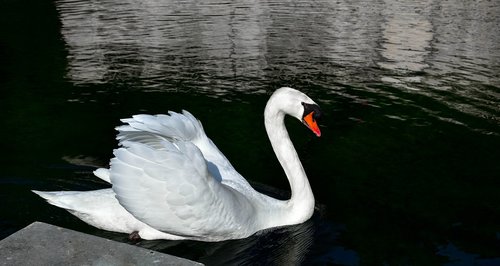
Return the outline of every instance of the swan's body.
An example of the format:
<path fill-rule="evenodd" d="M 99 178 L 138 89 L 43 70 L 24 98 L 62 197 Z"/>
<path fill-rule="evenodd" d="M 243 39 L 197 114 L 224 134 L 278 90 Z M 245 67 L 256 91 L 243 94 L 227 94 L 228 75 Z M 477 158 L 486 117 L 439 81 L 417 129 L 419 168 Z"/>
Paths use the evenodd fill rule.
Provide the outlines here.
<path fill-rule="evenodd" d="M 47 192 L 33 191 L 53 205 L 64 208 L 87 223 L 105 230 L 127 233 L 137 232 L 142 239 L 188 239 L 206 241 L 217 241 L 247 237 L 260 230 L 280 226 L 302 223 L 311 217 L 314 209 L 314 196 L 297 154 L 290 140 L 284 124 L 284 115 L 288 114 L 301 120 L 319 136 L 320 132 L 315 120 L 319 115 L 319 109 L 315 103 L 303 93 L 290 88 L 281 88 L 272 95 L 266 106 L 264 115 L 266 130 L 274 150 L 290 182 L 292 194 L 290 199 L 284 201 L 275 199 L 258 192 L 238 173 L 205 133 L 200 122 L 185 110 L 180 114 L 171 112 L 167 115 L 137 115 L 132 118 L 121 120 L 126 124 L 117 128 L 120 147 L 113 152 L 115 156 L 111 161 L 110 169 L 99 169 L 94 172 L 96 176 L 112 184 L 112 188 L 85 192 Z"/>

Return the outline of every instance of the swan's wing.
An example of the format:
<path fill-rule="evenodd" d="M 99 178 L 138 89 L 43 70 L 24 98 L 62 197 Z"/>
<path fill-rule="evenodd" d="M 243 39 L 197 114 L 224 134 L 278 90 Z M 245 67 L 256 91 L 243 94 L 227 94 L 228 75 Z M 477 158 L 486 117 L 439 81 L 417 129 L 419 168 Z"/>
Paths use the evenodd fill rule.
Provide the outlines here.
<path fill-rule="evenodd" d="M 169 115 L 147 115 L 145 114 L 135 115 L 131 118 L 124 119 L 120 120 L 128 125 L 116 127 L 119 132 L 117 139 L 121 142 L 128 140 L 133 140 L 138 142 L 147 141 L 147 137 L 146 139 L 141 138 L 141 133 L 152 133 L 156 135 L 159 135 L 171 140 L 176 140 L 193 141 L 205 135 L 202 125 L 193 115 L 186 111 L 181 114 L 175 112 L 169 111 Z"/>
<path fill-rule="evenodd" d="M 192 142 L 179 140 L 172 142 L 165 139 L 157 142 L 152 146 L 139 142 L 122 141 L 122 148 L 117 149 L 111 162 L 110 175 L 114 191 L 120 204 L 136 218 L 156 229 L 180 236 L 197 236 L 205 240 L 214 240 L 225 238 L 230 234 L 234 238 L 243 237 L 252 233 L 252 223 L 253 207 L 246 197 L 233 189 L 220 183 L 209 173 L 206 162 L 200 150 Z"/>
<path fill-rule="evenodd" d="M 117 138 L 121 144 L 128 141 L 143 143 L 160 150 L 163 146 L 160 144 L 162 140 L 176 141 L 180 140 L 190 142 L 197 146 L 208 163 L 209 170 L 213 176 L 223 183 L 238 190 L 251 191 L 252 189 L 248 183 L 234 168 L 226 157 L 206 135 L 200 121 L 187 111 L 183 110 L 182 114 L 170 111 L 168 115 L 136 115 L 131 118 L 121 120 L 127 125 L 117 127 L 119 133 Z"/>
<path fill-rule="evenodd" d="M 109 169 L 103 168 L 99 168 L 94 171 L 93 172 L 95 176 L 107 182 L 107 183 L 111 183 L 109 175 Z"/>

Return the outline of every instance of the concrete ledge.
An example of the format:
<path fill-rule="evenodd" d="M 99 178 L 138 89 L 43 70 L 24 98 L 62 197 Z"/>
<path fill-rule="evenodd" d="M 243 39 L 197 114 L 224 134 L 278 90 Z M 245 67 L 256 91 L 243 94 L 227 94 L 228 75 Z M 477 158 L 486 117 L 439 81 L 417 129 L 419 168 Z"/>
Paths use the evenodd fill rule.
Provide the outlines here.
<path fill-rule="evenodd" d="M 138 247 L 86 234 L 40 222 L 35 222 L 6 238 L 0 241 L 0 265 L 190 265 L 203 265 L 196 262 Z"/>

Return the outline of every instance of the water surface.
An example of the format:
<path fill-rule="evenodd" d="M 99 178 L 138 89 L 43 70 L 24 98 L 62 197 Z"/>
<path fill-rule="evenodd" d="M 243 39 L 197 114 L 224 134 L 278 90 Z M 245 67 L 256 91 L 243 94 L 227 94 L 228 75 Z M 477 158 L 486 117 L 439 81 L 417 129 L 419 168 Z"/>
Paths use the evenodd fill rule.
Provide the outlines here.
<path fill-rule="evenodd" d="M 211 264 L 292 264 L 487 265 L 500 264 L 500 75 L 500 4 L 494 1 L 421 1 L 417 3 L 403 3 L 396 1 L 202 1 L 169 1 L 61 0 L 44 3 L 33 1 L 23 4 L 10 0 L 0 3 L 0 59 L 2 166 L 0 196 L 3 202 L 0 221 L 2 238 L 35 220 L 42 221 L 124 242 L 128 241 L 126 235 L 97 230 L 36 197 L 28 190 L 88 190 L 108 187 L 90 173 L 97 166 L 106 166 L 116 145 L 114 128 L 122 118 L 139 113 L 162 113 L 187 109 L 202 121 L 207 133 L 243 175 L 262 191 L 285 199 L 289 194 L 287 181 L 272 152 L 264 131 L 262 114 L 267 98 L 278 87 L 289 86 L 302 90 L 318 102 L 325 114 L 321 123 L 323 136 L 318 139 L 295 121 L 287 120 L 287 126 L 309 177 L 317 202 L 314 218 L 304 224 L 262 232 L 247 239 L 214 243 L 186 241 L 143 241 L 137 245 Z"/>

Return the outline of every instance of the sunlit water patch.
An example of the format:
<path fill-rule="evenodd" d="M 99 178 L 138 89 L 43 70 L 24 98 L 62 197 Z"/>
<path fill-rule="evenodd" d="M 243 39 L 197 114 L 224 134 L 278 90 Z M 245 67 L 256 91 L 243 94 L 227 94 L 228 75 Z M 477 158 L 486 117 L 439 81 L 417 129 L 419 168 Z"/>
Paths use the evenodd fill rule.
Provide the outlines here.
<path fill-rule="evenodd" d="M 62 23 L 62 33 L 68 48 L 68 78 L 76 84 L 112 83 L 132 90 L 155 91 L 175 91 L 186 88 L 196 92 L 218 97 L 243 93 L 264 93 L 277 84 L 303 86 L 318 85 L 325 91 L 336 92 L 346 84 L 364 87 L 368 83 L 378 83 L 397 88 L 402 93 L 392 94 L 379 90 L 373 97 L 411 98 L 413 94 L 423 95 L 437 101 L 458 112 L 486 119 L 498 126 L 500 69 L 498 14 L 492 11 L 500 9 L 494 1 L 480 1 L 472 8 L 468 2 L 451 3 L 440 1 L 401 3 L 393 1 L 357 3 L 317 1 L 313 4 L 299 1 L 282 3 L 265 1 L 239 1 L 228 3 L 210 1 L 201 3 L 189 1 L 159 2 L 116 1 L 110 0 L 88 1 L 62 1 L 56 2 Z M 470 125 L 482 132 L 496 133 L 477 125 Z M 455 118 L 447 120 L 467 125 L 467 121 Z"/>

